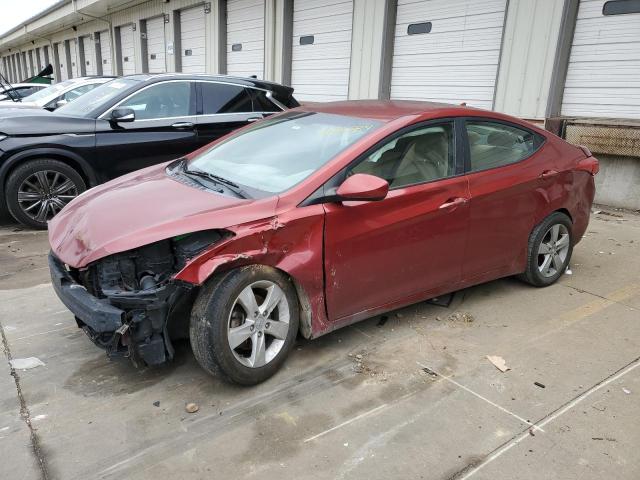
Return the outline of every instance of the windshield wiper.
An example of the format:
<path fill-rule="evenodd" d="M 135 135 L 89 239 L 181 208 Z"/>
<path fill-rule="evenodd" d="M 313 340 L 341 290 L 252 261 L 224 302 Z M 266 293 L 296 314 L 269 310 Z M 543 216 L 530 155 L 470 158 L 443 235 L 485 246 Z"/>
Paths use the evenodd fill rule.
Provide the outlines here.
<path fill-rule="evenodd" d="M 198 176 L 196 177 L 206 178 L 215 182 L 222 185 L 234 193 L 241 198 L 248 199 L 252 197 L 249 194 L 235 183 L 223 177 L 198 169 L 194 170 L 187 167 L 186 161 L 183 161 L 183 172 L 189 175 Z"/>

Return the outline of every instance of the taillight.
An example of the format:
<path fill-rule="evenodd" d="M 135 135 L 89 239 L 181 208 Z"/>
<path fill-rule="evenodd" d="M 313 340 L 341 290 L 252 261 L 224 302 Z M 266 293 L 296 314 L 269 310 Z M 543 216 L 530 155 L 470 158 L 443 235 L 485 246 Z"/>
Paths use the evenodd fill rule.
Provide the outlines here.
<path fill-rule="evenodd" d="M 579 160 L 577 164 L 577 169 L 580 170 L 586 171 L 592 175 L 596 175 L 599 171 L 599 163 L 597 159 L 593 156 L 589 156 L 589 157 Z"/>

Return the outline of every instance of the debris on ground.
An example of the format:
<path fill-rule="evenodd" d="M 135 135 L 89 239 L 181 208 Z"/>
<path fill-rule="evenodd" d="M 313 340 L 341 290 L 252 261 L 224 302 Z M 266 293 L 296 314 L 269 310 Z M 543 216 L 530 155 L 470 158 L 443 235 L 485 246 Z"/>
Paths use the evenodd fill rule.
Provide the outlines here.
<path fill-rule="evenodd" d="M 12 368 L 19 370 L 26 370 L 35 368 L 41 366 L 45 366 L 45 364 L 39 359 L 35 357 L 27 357 L 29 358 L 15 359 L 10 360 L 10 364 Z"/>
<path fill-rule="evenodd" d="M 185 411 L 188 413 L 195 413 L 199 410 L 199 406 L 197 404 L 193 403 L 187 403 L 185 407 Z"/>
<path fill-rule="evenodd" d="M 473 323 L 475 319 L 474 318 L 470 313 L 465 313 L 455 312 L 451 314 L 447 317 L 448 321 L 456 323 Z"/>
<path fill-rule="evenodd" d="M 421 369 L 433 379 L 437 378 L 438 376 L 438 374 L 434 371 L 427 367 L 425 367 Z"/>
<path fill-rule="evenodd" d="M 628 389 L 623 387 L 622 390 L 625 394 L 631 394 L 631 391 Z"/>
<path fill-rule="evenodd" d="M 572 275 L 572 271 L 570 267 L 571 266 L 567 266 L 565 272 L 566 275 Z"/>
<path fill-rule="evenodd" d="M 592 440 L 598 441 L 602 441 L 605 440 L 609 442 L 616 442 L 618 441 L 614 438 L 610 437 L 592 437 Z"/>
<path fill-rule="evenodd" d="M 601 210 L 597 210 L 593 211 L 593 214 L 600 214 L 601 212 Z"/>
<path fill-rule="evenodd" d="M 153 404 L 155 407 L 159 407 L 160 405 L 160 401 L 154 401 Z"/>
<path fill-rule="evenodd" d="M 380 319 L 377 324 L 378 327 L 382 327 L 388 320 L 388 316 L 384 315 L 383 314 L 380 318 Z"/>
<path fill-rule="evenodd" d="M 511 369 L 506 364 L 505 359 L 500 356 L 487 355 L 486 358 L 499 370 L 503 373 Z"/>
<path fill-rule="evenodd" d="M 546 386 L 545 385 L 541 383 L 536 381 L 535 383 L 534 381 L 534 385 L 539 387 L 542 388 L 546 388 Z"/>

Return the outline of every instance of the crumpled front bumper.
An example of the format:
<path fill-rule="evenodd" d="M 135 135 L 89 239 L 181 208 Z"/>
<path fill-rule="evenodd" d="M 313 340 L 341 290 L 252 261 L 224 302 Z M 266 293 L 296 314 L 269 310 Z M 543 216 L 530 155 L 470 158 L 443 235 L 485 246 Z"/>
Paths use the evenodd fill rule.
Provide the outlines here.
<path fill-rule="evenodd" d="M 95 344 L 105 349 L 110 357 L 121 356 L 129 357 L 135 364 L 157 365 L 171 359 L 174 353 L 167 327 L 170 314 L 184 294 L 190 288 L 170 283 L 157 288 L 141 291 L 104 292 L 106 298 L 99 298 L 89 292 L 84 286 L 77 282 L 61 261 L 51 252 L 48 259 L 52 283 L 54 290 L 62 302 L 75 316 L 78 324 Z"/>
<path fill-rule="evenodd" d="M 62 302 L 81 322 L 89 327 L 94 331 L 99 333 L 114 332 L 122 326 L 125 312 L 110 304 L 107 300 L 99 299 L 92 295 L 81 285 L 74 280 L 63 264 L 54 254 L 50 252 L 48 260 L 53 289 Z"/>

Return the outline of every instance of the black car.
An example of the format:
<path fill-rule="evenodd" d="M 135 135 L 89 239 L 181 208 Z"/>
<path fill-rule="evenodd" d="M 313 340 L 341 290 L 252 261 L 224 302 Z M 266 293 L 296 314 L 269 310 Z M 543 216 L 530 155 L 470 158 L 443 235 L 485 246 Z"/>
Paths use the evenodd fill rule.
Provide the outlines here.
<path fill-rule="evenodd" d="M 71 200 L 88 188 L 134 170 L 177 158 L 201 147 L 233 130 L 277 112 L 298 106 L 292 88 L 251 78 L 173 74 L 136 75 L 119 78 L 96 88 L 73 102 L 59 108 L 53 113 L 35 110 L 23 115 L 0 116 L 0 195 L 12 216 L 21 223 L 37 228 L 46 228 L 47 222 Z"/>

